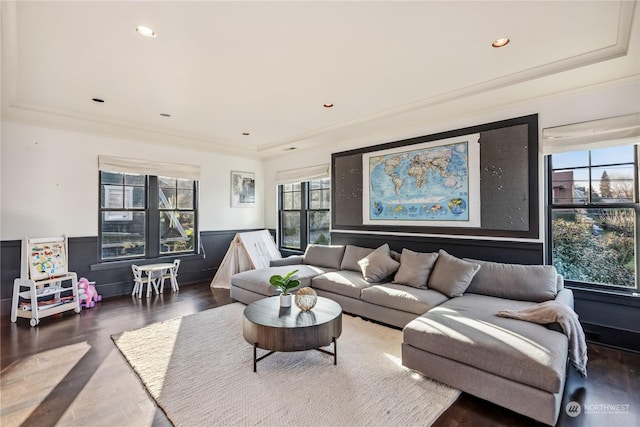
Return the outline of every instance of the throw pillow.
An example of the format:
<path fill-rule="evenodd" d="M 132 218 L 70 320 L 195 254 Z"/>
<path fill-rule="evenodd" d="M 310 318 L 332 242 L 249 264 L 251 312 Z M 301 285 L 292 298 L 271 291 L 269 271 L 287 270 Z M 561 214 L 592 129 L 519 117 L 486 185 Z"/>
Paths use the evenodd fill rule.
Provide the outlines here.
<path fill-rule="evenodd" d="M 394 260 L 390 257 L 390 250 L 388 244 L 384 244 L 375 250 L 370 254 L 358 262 L 362 271 L 364 277 L 367 282 L 374 283 L 384 280 L 396 271 L 401 264 Z"/>
<path fill-rule="evenodd" d="M 475 275 L 466 292 L 524 301 L 542 302 L 555 299 L 561 282 L 554 266 L 548 265 L 525 265 L 501 263 L 470 259 L 464 259 L 481 265 L 480 271 Z"/>
<path fill-rule="evenodd" d="M 359 266 L 358 261 L 364 258 L 372 253 L 375 249 L 362 247 L 351 245 L 347 245 L 345 251 L 342 261 L 340 269 L 342 270 L 361 271 L 361 267 Z"/>
<path fill-rule="evenodd" d="M 427 280 L 438 257 L 438 253 L 418 253 L 404 248 L 400 257 L 400 266 L 394 278 L 393 283 L 401 284 L 418 288 L 427 289 Z"/>
<path fill-rule="evenodd" d="M 466 261 L 453 256 L 442 250 L 440 250 L 435 266 L 429 278 L 428 287 L 436 290 L 450 297 L 462 296 L 473 278 L 480 268 L 479 264 Z"/>
<path fill-rule="evenodd" d="M 341 263 L 345 249 L 345 247 L 341 245 L 329 245 L 309 244 L 306 250 L 303 258 L 305 264 L 336 269 L 340 268 Z"/>

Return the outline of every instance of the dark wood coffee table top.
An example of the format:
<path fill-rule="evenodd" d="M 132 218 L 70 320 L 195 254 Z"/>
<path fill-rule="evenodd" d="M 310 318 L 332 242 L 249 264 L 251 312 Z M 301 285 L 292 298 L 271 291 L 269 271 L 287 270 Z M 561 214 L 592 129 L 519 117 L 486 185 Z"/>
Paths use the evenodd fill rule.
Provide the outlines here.
<path fill-rule="evenodd" d="M 254 371 L 256 371 L 256 362 L 267 356 L 257 357 L 256 348 L 281 352 L 289 352 L 315 349 L 334 344 L 334 353 L 328 353 L 334 355 L 334 364 L 337 363 L 336 339 L 342 334 L 342 308 L 338 303 L 327 298 L 319 297 L 316 304 L 312 310 L 303 313 L 294 303 L 291 307 L 284 308 L 280 307 L 279 296 L 262 299 L 250 304 L 244 309 L 243 330 L 243 335 L 246 341 L 254 346 Z M 327 353 L 327 350 L 319 350 Z"/>
<path fill-rule="evenodd" d="M 303 312 L 292 302 L 292 307 L 281 308 L 279 304 L 279 296 L 262 299 L 248 305 L 244 311 L 244 318 L 255 324 L 271 328 L 300 328 L 317 326 L 328 322 L 332 322 L 342 314 L 342 308 L 338 303 L 330 299 L 319 296 L 317 302 L 313 309 L 307 312 Z"/>

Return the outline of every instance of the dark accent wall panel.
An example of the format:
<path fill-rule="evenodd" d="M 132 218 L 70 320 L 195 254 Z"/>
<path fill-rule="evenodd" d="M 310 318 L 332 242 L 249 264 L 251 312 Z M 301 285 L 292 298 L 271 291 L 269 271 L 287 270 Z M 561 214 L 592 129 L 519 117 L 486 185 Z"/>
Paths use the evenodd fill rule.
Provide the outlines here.
<path fill-rule="evenodd" d="M 10 241 L 2 241 L 0 248 L 0 300 L 3 301 L 7 300 L 10 301 L 13 293 L 13 283 L 14 279 L 20 277 L 21 247 L 23 241 L 17 240 Z M 3 315 L 5 312 L 3 309 Z"/>
<path fill-rule="evenodd" d="M 530 227 L 530 220 L 529 209 L 530 199 L 529 192 L 528 137 L 526 125 L 519 125 L 481 132 L 480 143 L 481 147 L 480 154 L 481 208 L 482 228 L 493 230 L 509 230 L 527 232 Z"/>
<path fill-rule="evenodd" d="M 640 353 L 640 298 L 616 294 L 611 294 L 580 289 L 573 289 L 575 301 L 575 308 L 588 340 L 610 346 L 633 350 Z"/>
<path fill-rule="evenodd" d="M 359 154 L 340 156 L 334 158 L 333 163 L 334 176 L 332 180 L 333 198 L 333 202 L 334 208 L 331 210 L 334 215 L 332 224 L 338 224 L 342 227 L 349 226 L 358 226 L 362 224 L 362 156 L 359 152 Z"/>
<path fill-rule="evenodd" d="M 451 238 L 370 234 L 332 232 L 331 237 L 331 244 L 349 244 L 366 247 L 375 248 L 388 242 L 391 249 L 400 252 L 405 248 L 418 252 L 437 252 L 442 249 L 454 256 L 507 263 L 528 264 L 541 264 L 543 260 L 543 248 L 542 243 L 534 242 L 521 242 Z"/>
<path fill-rule="evenodd" d="M 398 141 L 332 154 L 332 229 L 337 230 L 351 230 L 375 232 L 398 232 L 426 234 L 467 235 L 494 237 L 539 239 L 538 156 L 538 115 L 531 115 Z M 363 154 L 381 150 L 404 147 L 410 150 L 412 145 L 437 141 L 476 133 L 480 133 L 480 176 L 468 177 L 480 181 L 480 227 L 436 227 L 425 221 L 425 226 L 403 225 L 401 220 L 395 226 L 371 224 L 363 224 Z"/>

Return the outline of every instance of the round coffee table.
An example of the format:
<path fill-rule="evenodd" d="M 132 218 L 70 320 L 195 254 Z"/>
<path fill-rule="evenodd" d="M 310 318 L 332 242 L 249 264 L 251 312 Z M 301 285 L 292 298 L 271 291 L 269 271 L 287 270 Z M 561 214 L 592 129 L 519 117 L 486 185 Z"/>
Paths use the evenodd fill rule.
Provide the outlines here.
<path fill-rule="evenodd" d="M 290 307 L 284 308 L 280 307 L 279 296 L 262 299 L 250 304 L 244 309 L 243 334 L 246 341 L 253 345 L 253 369 L 257 372 L 257 362 L 276 352 L 289 352 L 315 349 L 334 356 L 334 365 L 337 364 L 337 339 L 342 333 L 342 308 L 337 302 L 323 297 L 318 297 L 317 303 L 311 311 L 303 312 L 294 304 Z M 271 351 L 258 358 L 257 353 L 258 348 Z M 333 343 L 333 352 L 319 348 Z"/>

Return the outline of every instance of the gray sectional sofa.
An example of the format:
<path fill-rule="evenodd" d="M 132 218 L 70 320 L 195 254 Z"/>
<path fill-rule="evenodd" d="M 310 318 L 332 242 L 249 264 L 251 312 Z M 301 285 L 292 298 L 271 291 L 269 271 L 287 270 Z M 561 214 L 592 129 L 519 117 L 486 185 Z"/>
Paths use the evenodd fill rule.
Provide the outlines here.
<path fill-rule="evenodd" d="M 568 340 L 557 325 L 542 325 L 496 316 L 497 311 L 523 309 L 545 301 L 555 300 L 573 308 L 573 296 L 571 291 L 563 287 L 563 281 L 552 266 L 506 264 L 468 259 L 459 259 L 441 250 L 437 253 L 419 253 L 404 249 L 401 254 L 389 250 L 388 244 L 374 250 L 350 245 L 336 246 L 310 245 L 303 256 L 296 256 L 274 261 L 269 268 L 246 271 L 233 276 L 231 280 L 231 297 L 246 304 L 279 293 L 268 282 L 272 274 L 285 274 L 297 268 L 300 287 L 311 286 L 320 295 L 338 301 L 345 312 L 403 328 L 402 359 L 403 365 L 434 379 L 549 425 L 554 425 L 559 414 L 566 374 L 568 353 Z"/>

